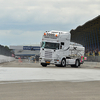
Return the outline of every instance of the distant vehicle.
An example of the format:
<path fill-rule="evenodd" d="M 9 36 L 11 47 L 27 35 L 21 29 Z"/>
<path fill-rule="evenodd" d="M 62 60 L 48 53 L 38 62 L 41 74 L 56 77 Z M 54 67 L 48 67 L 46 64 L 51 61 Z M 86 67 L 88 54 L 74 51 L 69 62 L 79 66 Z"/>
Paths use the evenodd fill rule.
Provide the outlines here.
<path fill-rule="evenodd" d="M 20 56 L 15 56 L 15 60 L 16 59 L 20 58 Z"/>
<path fill-rule="evenodd" d="M 48 32 L 45 32 L 42 38 L 41 46 L 40 51 L 40 62 L 43 67 L 45 67 L 50 64 L 55 64 L 56 66 L 60 66 L 65 67 L 67 65 L 71 65 L 71 67 L 77 67 L 84 62 L 84 56 L 85 48 L 81 46 L 71 45 L 69 44 L 71 43 L 70 40 L 70 33 L 65 32 L 61 31 L 52 31 Z"/>

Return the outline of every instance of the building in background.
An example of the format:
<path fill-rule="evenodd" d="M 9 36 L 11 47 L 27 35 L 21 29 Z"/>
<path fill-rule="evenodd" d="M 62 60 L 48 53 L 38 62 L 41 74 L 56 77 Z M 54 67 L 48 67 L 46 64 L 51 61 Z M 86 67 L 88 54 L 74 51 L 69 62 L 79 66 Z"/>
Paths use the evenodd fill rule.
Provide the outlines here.
<path fill-rule="evenodd" d="M 39 56 L 40 48 L 40 46 L 39 45 L 35 45 L 29 46 L 30 45 L 24 46 L 16 46 L 12 45 L 11 44 L 10 49 L 12 49 L 14 53 L 16 58 L 21 57 L 22 58 L 34 56 Z"/>

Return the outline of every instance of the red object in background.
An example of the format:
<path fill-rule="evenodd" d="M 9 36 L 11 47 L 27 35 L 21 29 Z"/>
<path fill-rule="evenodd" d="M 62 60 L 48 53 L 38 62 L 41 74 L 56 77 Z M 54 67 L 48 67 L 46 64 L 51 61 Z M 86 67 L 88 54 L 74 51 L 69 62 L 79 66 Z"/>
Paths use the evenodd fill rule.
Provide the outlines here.
<path fill-rule="evenodd" d="M 21 58 L 19 56 L 18 60 L 19 58 L 19 62 L 22 62 Z"/>
<path fill-rule="evenodd" d="M 12 53 L 12 57 L 15 57 L 14 53 L 13 55 Z"/>
<path fill-rule="evenodd" d="M 87 57 L 84 57 L 84 60 L 87 60 Z"/>

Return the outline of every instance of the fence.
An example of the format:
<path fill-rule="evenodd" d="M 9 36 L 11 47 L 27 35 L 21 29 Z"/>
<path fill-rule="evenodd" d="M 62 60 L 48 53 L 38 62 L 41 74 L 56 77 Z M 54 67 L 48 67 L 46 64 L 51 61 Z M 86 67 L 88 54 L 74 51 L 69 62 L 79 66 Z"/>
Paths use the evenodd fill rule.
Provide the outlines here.
<path fill-rule="evenodd" d="M 100 62 L 100 56 L 85 56 L 87 57 L 87 61 L 96 62 Z"/>
<path fill-rule="evenodd" d="M 86 58 L 87 56 L 87 61 L 96 62 L 100 62 L 100 51 L 95 52 L 97 51 L 96 50 L 94 51 L 89 51 L 86 53 L 85 54 Z"/>

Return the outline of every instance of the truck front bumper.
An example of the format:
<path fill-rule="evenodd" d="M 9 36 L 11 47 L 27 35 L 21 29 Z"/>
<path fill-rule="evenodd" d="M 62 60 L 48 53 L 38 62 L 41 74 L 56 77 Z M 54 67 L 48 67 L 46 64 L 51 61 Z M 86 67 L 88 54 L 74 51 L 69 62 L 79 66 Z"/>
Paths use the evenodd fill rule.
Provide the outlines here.
<path fill-rule="evenodd" d="M 62 62 L 58 59 L 51 59 L 39 58 L 40 63 L 44 63 L 51 64 L 60 64 Z"/>

